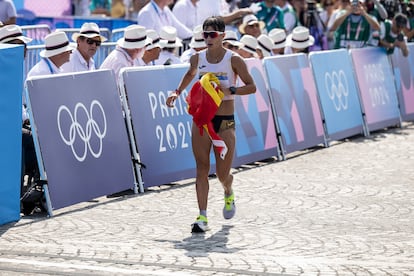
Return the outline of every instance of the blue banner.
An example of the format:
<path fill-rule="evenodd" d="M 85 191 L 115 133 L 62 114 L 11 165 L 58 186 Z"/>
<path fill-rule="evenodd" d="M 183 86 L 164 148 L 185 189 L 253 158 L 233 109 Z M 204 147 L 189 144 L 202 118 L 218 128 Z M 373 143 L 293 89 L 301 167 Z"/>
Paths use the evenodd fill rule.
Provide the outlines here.
<path fill-rule="evenodd" d="M 283 154 L 312 147 L 325 142 L 325 138 L 318 98 L 315 84 L 311 69 L 310 70 L 308 59 L 305 54 L 290 55 L 269 57 L 263 60 L 269 84 L 270 92 L 275 107 L 277 120 L 281 133 Z"/>
<path fill-rule="evenodd" d="M 365 119 L 367 130 L 370 131 L 381 129 L 390 126 L 400 125 L 400 112 L 398 107 L 398 103 L 392 69 L 387 55 L 384 48 L 371 48 L 353 49 L 349 51 L 351 55 L 361 98 L 362 108 L 365 114 Z"/>
<path fill-rule="evenodd" d="M 266 77 L 263 66 L 262 61 L 258 59 L 246 59 L 246 65 L 256 84 L 256 93 L 244 96 L 235 96 L 236 143 L 235 157 L 233 162 L 233 166 L 238 166 L 275 156 L 279 157 L 279 147 L 276 128 L 273 111 L 268 92 L 268 87 L 266 81 Z M 243 82 L 238 85 L 243 85 Z"/>
<path fill-rule="evenodd" d="M 312 67 L 324 118 L 327 137 L 331 140 L 338 140 L 358 134 L 364 133 L 361 105 L 354 75 L 351 61 L 347 50 L 342 49 L 340 50 L 313 52 L 309 54 L 309 59 Z"/>
<path fill-rule="evenodd" d="M 0 73 L 0 83 L 1 87 L 0 92 L 0 127 L 1 131 L 0 140 L 0 150 L 1 154 L 0 163 L 0 173 L 1 177 L 0 186 L 0 225 L 13 221 L 18 221 L 20 217 L 20 196 L 21 174 L 21 154 L 22 132 L 22 112 L 23 66 L 23 47 L 14 45 L 0 44 Z"/>
<path fill-rule="evenodd" d="M 113 73 L 108 70 L 95 71 L 64 75 L 57 75 L 33 78 L 27 81 L 28 95 L 30 105 L 33 115 L 34 132 L 39 143 L 41 155 L 46 173 L 52 206 L 55 209 L 133 188 L 134 184 L 134 175 L 128 138 L 121 106 L 120 98 Z"/>
<path fill-rule="evenodd" d="M 399 49 L 396 49 L 391 57 L 392 57 L 392 62 L 395 79 L 396 89 L 397 94 L 399 102 L 401 116 L 404 121 L 414 121 L 414 43 L 409 43 L 408 46 L 410 54 L 406 57 L 404 57 Z"/>
<path fill-rule="evenodd" d="M 141 170 L 145 187 L 155 186 L 179 180 L 195 177 L 195 163 L 192 152 L 191 143 L 191 137 L 192 117 L 188 114 L 185 99 L 193 84 L 190 84 L 177 100 L 174 108 L 167 107 L 165 103 L 170 91 L 175 89 L 188 68 L 188 65 L 173 65 L 169 66 L 160 66 L 129 68 L 122 73 L 131 114 L 136 142 L 141 161 L 146 166 Z"/>

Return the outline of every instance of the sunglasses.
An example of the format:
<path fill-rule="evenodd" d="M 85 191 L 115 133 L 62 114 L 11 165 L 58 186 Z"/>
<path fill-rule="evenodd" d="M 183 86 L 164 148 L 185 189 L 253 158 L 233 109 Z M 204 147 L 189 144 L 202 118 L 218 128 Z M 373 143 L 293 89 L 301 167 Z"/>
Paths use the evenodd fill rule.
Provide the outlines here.
<path fill-rule="evenodd" d="M 215 31 L 204 31 L 203 34 L 204 39 L 207 39 L 209 36 L 214 39 L 215 37 L 216 39 L 219 35 L 223 34 L 223 32 Z"/>
<path fill-rule="evenodd" d="M 94 40 L 90 38 L 87 38 L 86 40 L 87 44 L 91 45 L 95 43 L 97 45 L 95 46 L 99 46 L 101 45 L 101 41 L 99 40 Z"/>

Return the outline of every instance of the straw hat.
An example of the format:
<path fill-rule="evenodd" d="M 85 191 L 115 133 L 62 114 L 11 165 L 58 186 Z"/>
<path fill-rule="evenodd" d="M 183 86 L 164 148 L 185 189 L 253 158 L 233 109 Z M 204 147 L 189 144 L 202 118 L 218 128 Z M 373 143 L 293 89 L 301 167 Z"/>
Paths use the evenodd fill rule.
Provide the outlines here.
<path fill-rule="evenodd" d="M 150 40 L 151 38 L 151 42 L 146 44 L 145 48 L 146 50 L 150 50 L 159 47 L 157 48 L 161 48 L 160 43 L 160 38 L 158 34 L 155 30 L 151 29 L 147 29 L 149 30 L 146 30 L 148 39 L 149 38 Z"/>
<path fill-rule="evenodd" d="M 241 49 L 242 49 L 250 53 L 255 55 L 257 54 L 256 49 L 258 46 L 258 42 L 256 38 L 250 35 L 244 35 L 240 40 L 240 41 L 242 44 Z"/>
<path fill-rule="evenodd" d="M 203 48 L 207 46 L 204 39 L 202 25 L 197 25 L 193 30 L 193 36 L 190 42 L 189 46 L 192 48 Z"/>
<path fill-rule="evenodd" d="M 264 57 L 267 57 L 272 55 L 273 41 L 270 37 L 264 34 L 262 34 L 257 38 L 258 44 L 258 48 L 261 49 Z"/>
<path fill-rule="evenodd" d="M 160 44 L 162 48 L 174 48 L 183 46 L 181 41 L 182 40 L 177 37 L 177 31 L 175 27 L 171 26 L 165 26 L 161 29 L 160 33 L 160 37 L 161 39 Z"/>
<path fill-rule="evenodd" d="M 96 23 L 92 22 L 86 22 L 81 26 L 80 31 L 79 33 L 73 33 L 71 39 L 76 42 L 78 37 L 81 36 L 89 38 L 100 37 L 101 42 L 103 42 L 107 40 L 107 38 L 101 35 L 100 36 L 100 31 L 99 27 Z"/>
<path fill-rule="evenodd" d="M 65 32 L 61 31 L 57 31 L 49 34 L 45 37 L 45 49 L 43 50 L 39 53 L 41 57 L 45 57 L 46 58 L 55 56 L 64 52 L 70 51 L 75 49 L 75 47 L 70 44 L 67 36 Z"/>
<path fill-rule="evenodd" d="M 273 41 L 273 49 L 280 49 L 285 47 L 286 43 L 286 33 L 284 29 L 274 28 L 268 34 L 268 35 Z"/>
<path fill-rule="evenodd" d="M 32 39 L 23 35 L 21 28 L 17 25 L 6 25 L 0 28 L 0 43 L 6 43 L 13 40 L 17 39 L 27 44 L 28 43 L 32 41 Z"/>
<path fill-rule="evenodd" d="M 242 24 L 239 25 L 238 29 L 241 34 L 244 34 L 245 32 L 245 27 L 248 25 L 252 25 L 258 23 L 260 26 L 261 31 L 263 28 L 264 30 L 265 24 L 263 21 L 259 21 L 257 17 L 253 14 L 248 14 L 243 17 Z"/>
<path fill-rule="evenodd" d="M 309 29 L 305 27 L 301 26 L 298 26 L 293 29 L 291 34 L 288 35 L 286 41 L 286 45 L 292 47 L 292 48 L 303 49 L 313 45 L 314 43 L 314 37 L 309 34 Z"/>
<path fill-rule="evenodd" d="M 152 39 L 148 39 L 145 27 L 136 24 L 132 24 L 125 28 L 123 37 L 117 41 L 117 45 L 123 48 L 128 49 L 134 49 L 143 48 L 152 41 L 150 40 Z"/>
<path fill-rule="evenodd" d="M 241 42 L 239 42 L 236 32 L 231 30 L 226 30 L 225 33 L 225 37 L 223 38 L 223 42 L 225 42 L 229 43 L 234 46 L 239 47 L 243 46 Z"/>

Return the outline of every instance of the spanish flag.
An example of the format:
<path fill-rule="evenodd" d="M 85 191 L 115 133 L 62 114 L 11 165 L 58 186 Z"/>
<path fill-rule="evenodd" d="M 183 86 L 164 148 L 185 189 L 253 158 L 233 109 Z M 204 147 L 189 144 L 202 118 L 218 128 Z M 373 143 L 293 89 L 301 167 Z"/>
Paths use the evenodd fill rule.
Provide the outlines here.
<path fill-rule="evenodd" d="M 211 122 L 216 113 L 224 95 L 224 94 L 219 87 L 220 83 L 217 77 L 212 73 L 207 73 L 202 76 L 202 78 L 193 85 L 186 99 L 188 106 L 188 113 L 193 116 L 193 120 L 200 130 L 201 135 L 204 129 L 212 140 L 213 146 L 219 151 L 221 159 L 224 159 L 228 150 L 226 144 L 214 130 L 213 124 Z"/>

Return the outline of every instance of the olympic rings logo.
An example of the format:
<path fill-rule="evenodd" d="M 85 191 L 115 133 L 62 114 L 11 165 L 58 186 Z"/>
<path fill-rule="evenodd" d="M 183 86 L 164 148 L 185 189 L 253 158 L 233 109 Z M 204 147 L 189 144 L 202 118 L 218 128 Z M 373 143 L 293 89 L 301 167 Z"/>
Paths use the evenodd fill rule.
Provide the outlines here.
<path fill-rule="evenodd" d="M 106 134 L 107 126 L 105 113 L 102 106 L 99 101 L 93 100 L 90 105 L 89 110 L 81 103 L 76 103 L 74 110 L 74 114 L 70 111 L 68 107 L 64 105 L 60 106 L 57 113 L 57 124 L 61 138 L 66 145 L 70 146 L 75 158 L 80 162 L 84 161 L 89 150 L 93 157 L 98 158 L 101 156 L 102 150 L 102 141 Z M 63 114 L 67 114 L 70 120 L 69 131 L 63 132 L 61 123 Z M 93 134 L 99 139 L 99 146 L 96 150 L 92 147 L 90 142 L 93 137 Z M 94 109 L 97 109 L 100 113 L 102 117 L 101 126 L 94 118 Z M 86 123 L 83 125 L 79 122 L 80 114 L 86 115 Z M 74 144 L 78 137 L 81 141 L 81 146 L 83 143 L 83 146 L 79 147 L 79 143 Z"/>
<path fill-rule="evenodd" d="M 348 101 L 349 89 L 347 79 L 343 70 L 338 71 L 340 72 L 333 71 L 331 74 L 327 72 L 325 74 L 325 86 L 328 96 L 332 101 L 336 110 L 339 111 L 348 109 Z"/>

